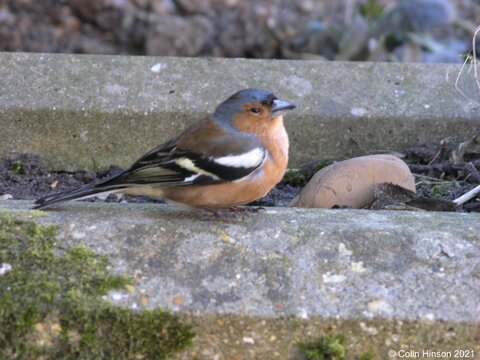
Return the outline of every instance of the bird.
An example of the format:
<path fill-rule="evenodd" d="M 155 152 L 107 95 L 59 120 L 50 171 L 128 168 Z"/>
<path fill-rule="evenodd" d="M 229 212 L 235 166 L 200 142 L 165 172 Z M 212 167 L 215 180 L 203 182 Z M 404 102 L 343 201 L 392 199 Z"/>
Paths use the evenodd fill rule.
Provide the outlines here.
<path fill-rule="evenodd" d="M 84 185 L 78 188 L 46 196 L 35 201 L 34 209 L 41 209 L 63 201 L 85 199 L 102 193 L 115 192 L 137 195 L 144 195 L 162 198 L 168 202 L 178 203 L 194 208 L 212 209 L 233 208 L 250 203 L 265 196 L 282 178 L 287 168 L 289 141 L 283 119 L 284 114 L 296 107 L 293 103 L 279 99 L 270 91 L 261 89 L 249 88 L 238 91 L 229 97 L 216 108 L 213 114 L 194 123 L 169 140 L 147 152 L 125 170 L 113 176 Z"/>

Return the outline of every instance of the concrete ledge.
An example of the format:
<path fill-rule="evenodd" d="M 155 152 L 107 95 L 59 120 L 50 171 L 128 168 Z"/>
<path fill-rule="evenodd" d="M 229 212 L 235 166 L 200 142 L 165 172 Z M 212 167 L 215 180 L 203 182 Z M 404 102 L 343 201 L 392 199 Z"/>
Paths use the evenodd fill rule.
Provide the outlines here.
<path fill-rule="evenodd" d="M 279 96 L 297 103 L 298 109 L 287 117 L 287 125 L 291 138 L 291 165 L 317 159 L 344 158 L 374 150 L 400 150 L 423 143 L 433 144 L 448 136 L 452 141 L 462 140 L 480 130 L 479 108 L 471 104 L 454 89 L 454 78 L 461 68 L 456 65 L 393 64 L 229 59 L 210 59 L 4 53 L 0 57 L 0 126 L 1 130 L 0 155 L 27 152 L 41 155 L 49 169 L 66 170 L 105 168 L 112 164 L 126 166 L 150 148 L 162 142 L 194 120 L 211 113 L 217 104 L 234 92 L 244 87 L 259 87 L 271 89 Z M 461 83 L 465 91 L 474 90 L 473 83 Z M 447 73 L 452 81 L 446 82 Z"/>
<path fill-rule="evenodd" d="M 192 358 L 193 353 L 209 359 L 216 354 L 244 356 L 248 358 L 283 359 L 294 355 L 294 341 L 325 334 L 331 325 L 349 337 L 349 346 L 356 351 L 378 350 L 378 358 L 386 358 L 387 349 L 400 350 L 403 343 L 414 349 L 430 348 L 439 350 L 470 348 L 480 351 L 480 275 L 480 217 L 474 214 L 406 212 L 377 212 L 346 210 L 313 210 L 270 208 L 258 214 L 240 219 L 228 218 L 218 221 L 201 221 L 198 214 L 157 205 L 69 203 L 44 213 L 37 221 L 58 224 L 58 240 L 70 244 L 82 243 L 111 258 L 114 271 L 133 276 L 136 281 L 136 291 L 111 293 L 109 299 L 115 303 L 136 308 L 161 306 L 170 308 L 195 324 L 197 335 L 194 348 L 184 358 Z M 30 203 L 22 201 L 3 201 L 0 206 L 11 211 L 27 209 Z"/>

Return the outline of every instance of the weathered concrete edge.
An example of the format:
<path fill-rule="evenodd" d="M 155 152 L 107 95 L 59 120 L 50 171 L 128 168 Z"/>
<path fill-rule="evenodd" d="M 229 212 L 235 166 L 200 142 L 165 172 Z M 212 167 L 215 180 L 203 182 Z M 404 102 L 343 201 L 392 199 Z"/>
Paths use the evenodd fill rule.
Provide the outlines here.
<path fill-rule="evenodd" d="M 436 144 L 447 136 L 453 142 L 463 140 L 480 130 L 477 105 L 465 99 L 454 87 L 454 78 L 461 68 L 455 65 L 396 64 L 230 59 L 205 59 L 44 54 L 0 53 L 0 126 L 5 140 L 0 143 L 0 155 L 27 152 L 41 154 L 49 168 L 68 170 L 104 168 L 114 163 L 124 167 L 152 147 L 164 141 L 193 121 L 210 113 L 219 102 L 241 88 L 260 87 L 274 90 L 278 96 L 294 102 L 299 106 L 285 119 L 291 140 L 291 165 L 324 158 L 343 158 L 378 150 L 402 150 L 421 143 Z M 461 78 L 461 88 L 473 98 L 480 97 L 468 75 Z"/>
<path fill-rule="evenodd" d="M 173 306 L 167 299 L 176 295 L 171 291 L 184 291 L 184 304 L 171 307 L 175 311 L 202 312 L 216 314 L 242 314 L 246 316 L 293 316 L 307 319 L 316 316 L 343 318 L 380 316 L 407 320 L 430 319 L 457 321 L 480 321 L 480 304 L 473 300 L 480 297 L 480 226 L 478 214 L 416 212 L 269 208 L 258 214 L 239 217 L 226 216 L 216 221 L 204 221 L 202 214 L 184 209 L 173 209 L 165 205 L 146 204 L 64 203 L 44 213 L 37 221 L 59 225 L 58 239 L 69 244 L 84 243 L 111 258 L 116 271 L 132 273 L 138 265 L 147 276 L 141 279 L 147 288 L 155 289 L 155 296 L 150 296 L 149 306 Z M 212 277 L 222 279 L 220 283 L 208 289 L 208 298 L 220 297 L 212 303 L 206 302 L 202 294 L 195 293 L 195 288 Z M 15 210 L 29 209 L 30 201 L 3 201 L 0 208 Z M 131 296 L 119 296 L 118 302 L 131 306 L 137 299 Z M 407 294 L 417 298 L 415 303 L 409 304 L 397 300 Z M 222 298 L 221 289 L 231 287 L 236 296 Z M 442 300 L 429 297 L 458 293 L 462 295 Z M 248 272 L 267 275 L 267 279 L 248 278 Z M 382 287 L 397 281 L 397 286 L 384 293 Z M 416 293 L 419 286 L 429 287 L 429 293 Z M 385 299 L 379 303 L 365 305 L 375 298 Z M 347 289 L 352 294 L 336 293 L 340 288 Z M 210 256 L 217 266 L 210 269 Z M 308 279 L 315 287 L 302 283 Z M 274 273 L 282 268 L 286 273 Z"/>
<path fill-rule="evenodd" d="M 173 309 L 185 320 L 193 324 L 197 334 L 193 347 L 175 359 L 189 359 L 196 357 L 203 359 L 211 359 L 218 355 L 228 358 L 235 356 L 260 359 L 298 359 L 298 350 L 295 344 L 299 341 L 311 340 L 327 334 L 345 335 L 349 359 L 371 350 L 375 358 L 386 358 L 389 350 L 400 351 L 430 349 L 434 351 L 454 351 L 458 349 L 469 349 L 480 352 L 480 328 L 475 316 L 468 321 L 444 321 L 427 317 L 414 320 L 406 320 L 402 318 L 386 318 L 380 314 L 376 317 L 364 316 L 350 319 L 316 316 L 305 319 L 300 316 L 290 316 L 266 317 L 194 312 L 183 312 L 173 304 Z M 101 228 L 105 223 L 105 211 L 120 224 L 113 225 L 122 232 L 130 227 L 137 234 L 154 222 L 160 224 L 154 229 L 159 229 L 170 221 L 178 218 L 189 236 L 196 236 L 195 224 L 210 228 L 215 238 L 219 230 L 231 234 L 234 227 L 263 221 L 255 217 L 240 221 L 229 219 L 218 222 L 201 222 L 191 214 L 170 209 L 163 206 L 135 205 L 79 204 L 68 205 L 43 214 L 31 213 L 36 221 L 59 224 L 59 240 L 72 244 L 81 242 L 112 257 L 112 247 L 124 248 L 129 244 L 113 234 L 112 241 L 104 242 L 103 248 L 95 239 L 92 243 L 81 233 L 89 231 L 87 224 Z M 394 223 L 403 224 L 410 217 L 419 218 L 417 224 L 425 223 L 427 228 L 437 228 L 436 235 L 440 241 L 448 239 L 443 231 L 450 231 L 458 242 L 468 239 L 480 247 L 478 216 L 473 214 L 437 214 L 401 212 L 384 212 L 378 218 L 377 232 L 384 226 L 392 232 Z M 364 221 L 376 215 L 366 211 L 279 209 L 269 209 L 264 216 L 276 221 L 285 216 L 285 212 L 292 212 L 302 224 L 302 218 L 338 219 L 338 224 L 345 223 L 346 219 L 354 216 L 359 219 L 357 226 L 367 232 L 357 240 L 369 242 L 368 231 L 373 229 Z M 24 211 L 31 203 L 22 201 L 0 202 L 0 210 L 19 211 L 28 216 L 29 212 Z M 115 292 L 109 300 L 131 307 L 131 301 Z M 446 257 L 459 255 L 449 242 L 444 242 Z M 131 246 L 143 247 L 148 238 L 130 239 Z M 84 217 L 88 212 L 90 216 L 85 225 L 74 226 L 79 217 Z M 115 270 L 125 270 L 121 260 L 112 258 Z M 169 239 L 155 238 L 157 232 L 152 233 L 155 248 Z M 311 237 L 311 232 L 297 228 L 305 238 Z M 185 229 L 185 221 L 192 222 L 192 233 Z M 346 241 L 346 251 L 357 251 Z M 273 238 L 269 228 L 265 228 L 267 236 Z M 208 247 L 216 248 L 215 242 L 209 241 Z M 136 251 L 128 261 L 135 261 Z M 140 217 L 142 225 L 134 227 Z M 461 232 L 470 236 L 458 237 Z M 126 216 L 115 216 L 126 211 Z M 228 239 L 223 237 L 222 242 L 229 243 Z M 424 253 L 427 248 L 416 250 Z M 162 274 L 162 269 L 157 269 L 158 274 Z M 165 251 L 169 247 L 159 246 Z M 124 234 L 128 239 L 132 234 Z M 448 260 L 444 265 L 449 267 Z M 95 215 L 97 209 L 100 216 Z M 139 292 L 139 296 L 146 295 Z"/>

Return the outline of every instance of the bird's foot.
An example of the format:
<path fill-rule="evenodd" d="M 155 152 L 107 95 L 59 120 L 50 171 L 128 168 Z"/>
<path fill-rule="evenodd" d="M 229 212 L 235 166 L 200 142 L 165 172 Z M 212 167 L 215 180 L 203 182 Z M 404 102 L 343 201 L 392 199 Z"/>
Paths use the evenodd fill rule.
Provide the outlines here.
<path fill-rule="evenodd" d="M 227 208 L 228 211 L 235 213 L 241 213 L 245 214 L 258 213 L 261 211 L 265 210 L 264 207 L 258 206 L 253 207 L 253 206 L 235 206 Z"/>
<path fill-rule="evenodd" d="M 264 209 L 263 207 L 233 206 L 226 208 L 202 207 L 200 208 L 203 210 L 202 215 L 202 219 L 207 221 L 212 220 L 216 220 L 224 218 L 232 218 L 241 219 L 243 215 L 247 215 L 259 212 Z"/>

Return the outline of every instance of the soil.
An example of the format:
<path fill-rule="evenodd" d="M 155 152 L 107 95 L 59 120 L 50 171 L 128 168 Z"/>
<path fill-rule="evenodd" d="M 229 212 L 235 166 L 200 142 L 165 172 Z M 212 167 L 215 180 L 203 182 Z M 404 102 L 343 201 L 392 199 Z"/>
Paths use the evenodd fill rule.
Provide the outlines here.
<path fill-rule="evenodd" d="M 0 160 L 0 199 L 34 200 L 52 193 L 73 189 L 94 181 L 115 175 L 124 170 L 117 166 L 112 166 L 106 171 L 99 172 L 87 171 L 81 171 L 72 173 L 68 172 L 48 172 L 42 166 L 42 161 L 38 156 L 29 154 L 23 154 L 14 158 Z M 264 198 L 252 204 L 260 206 L 286 206 L 290 200 L 299 193 L 300 187 L 281 183 Z M 164 203 L 163 200 L 146 196 L 137 196 L 116 194 L 112 194 L 105 198 L 99 197 L 86 200 L 87 201 L 128 202 L 143 203 L 147 202 Z"/>
<path fill-rule="evenodd" d="M 438 148 L 423 146 L 415 147 L 400 155 L 406 161 L 416 178 L 417 195 L 409 194 L 402 190 L 383 186 L 375 190 L 376 199 L 370 208 L 374 209 L 391 208 L 392 203 L 405 205 L 404 209 L 421 209 L 426 210 L 480 212 L 480 202 L 475 198 L 458 207 L 450 202 L 480 184 L 480 137 L 476 137 L 454 147 L 445 140 Z M 36 155 L 24 154 L 15 158 L 0 160 L 0 199 L 20 199 L 33 200 L 55 192 L 72 189 L 93 181 L 119 173 L 122 169 L 113 165 L 105 172 L 48 172 L 43 168 L 41 159 Z M 313 175 L 329 162 L 311 162 L 298 168 L 289 170 L 281 183 L 263 198 L 251 204 L 257 206 L 286 206 L 294 198 Z M 143 196 L 112 194 L 105 198 L 94 198 L 86 201 L 129 202 L 151 202 L 162 203 L 162 200 Z"/>

